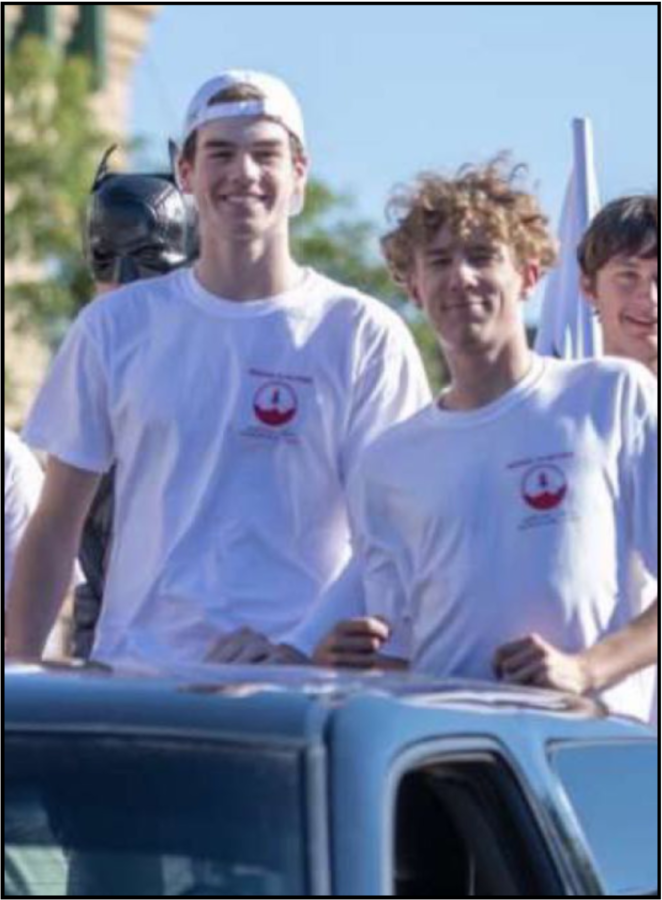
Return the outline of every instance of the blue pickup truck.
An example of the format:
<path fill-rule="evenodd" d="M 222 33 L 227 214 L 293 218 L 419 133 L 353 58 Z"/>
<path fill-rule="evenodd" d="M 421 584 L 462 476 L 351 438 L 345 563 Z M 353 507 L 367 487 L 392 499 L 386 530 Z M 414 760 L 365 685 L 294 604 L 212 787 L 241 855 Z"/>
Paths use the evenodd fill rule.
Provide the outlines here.
<path fill-rule="evenodd" d="M 429 897 L 658 896 L 658 743 L 645 727 L 605 716 L 598 707 L 554 694 L 487 685 L 428 681 L 405 675 L 350 675 L 305 669 L 193 668 L 166 675 L 85 668 L 11 665 L 4 672 L 4 896 L 217 896 L 384 896 Z"/>

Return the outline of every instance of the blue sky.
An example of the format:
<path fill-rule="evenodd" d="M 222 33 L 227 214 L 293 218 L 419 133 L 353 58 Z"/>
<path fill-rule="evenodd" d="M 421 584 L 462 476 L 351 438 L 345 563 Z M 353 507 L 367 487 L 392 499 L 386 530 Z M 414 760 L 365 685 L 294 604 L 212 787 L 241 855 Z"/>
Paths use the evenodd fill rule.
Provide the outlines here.
<path fill-rule="evenodd" d="M 149 42 L 134 78 L 133 134 L 147 139 L 142 161 L 164 158 L 165 137 L 177 135 L 186 103 L 202 81 L 226 67 L 258 68 L 281 75 L 294 87 L 304 107 L 315 172 L 336 188 L 354 193 L 360 213 L 382 224 L 385 199 L 391 187 L 423 168 L 454 168 L 466 161 L 486 160 L 497 151 L 510 148 L 517 158 L 527 162 L 548 212 L 557 218 L 571 163 L 571 119 L 588 115 L 594 123 L 598 176 L 603 200 L 629 191 L 657 189 L 658 127 L 657 52 L 658 8 L 655 4 L 533 5 L 273 5 L 263 4 L 189 5 L 164 5 L 152 25 Z"/>

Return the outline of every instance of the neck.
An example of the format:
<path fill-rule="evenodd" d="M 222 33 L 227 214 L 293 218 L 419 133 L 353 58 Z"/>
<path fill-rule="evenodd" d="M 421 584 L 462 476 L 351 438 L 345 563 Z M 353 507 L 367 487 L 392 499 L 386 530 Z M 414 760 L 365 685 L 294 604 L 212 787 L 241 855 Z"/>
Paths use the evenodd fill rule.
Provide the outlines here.
<path fill-rule="evenodd" d="M 301 278 L 301 270 L 290 255 L 288 238 L 277 242 L 253 241 L 222 242 L 203 244 L 202 253 L 195 267 L 196 276 L 204 288 L 219 297 L 240 302 L 256 300 L 276 296 L 294 288 Z"/>
<path fill-rule="evenodd" d="M 440 399 L 440 405 L 452 410 L 465 411 L 477 409 L 496 401 L 519 383 L 530 372 L 533 356 L 527 344 L 525 334 L 521 339 L 486 353 L 483 347 L 475 353 L 448 354 L 448 364 L 451 375 L 451 385 Z"/>
<path fill-rule="evenodd" d="M 658 376 L 658 356 L 656 352 L 655 354 L 651 354 L 650 358 L 643 358 L 639 360 L 651 373 L 656 379 Z"/>
<path fill-rule="evenodd" d="M 604 351 L 605 355 L 633 359 L 643 365 L 657 378 L 658 376 L 658 353 L 657 348 L 650 348 L 648 353 L 644 352 L 636 355 L 626 353 L 617 345 L 610 345 L 609 342 L 605 342 Z"/>

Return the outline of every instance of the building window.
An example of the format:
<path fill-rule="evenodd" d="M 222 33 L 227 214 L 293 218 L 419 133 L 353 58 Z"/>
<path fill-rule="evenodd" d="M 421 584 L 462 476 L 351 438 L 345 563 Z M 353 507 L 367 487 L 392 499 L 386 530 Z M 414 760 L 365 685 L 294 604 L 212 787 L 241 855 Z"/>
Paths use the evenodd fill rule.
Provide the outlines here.
<path fill-rule="evenodd" d="M 105 86 L 107 71 L 105 6 L 100 4 L 79 5 L 79 17 L 67 47 L 67 53 L 71 55 L 84 56 L 91 62 L 93 69 L 94 88 L 98 90 Z"/>
<path fill-rule="evenodd" d="M 56 32 L 55 26 L 57 4 L 24 4 L 21 8 L 21 16 L 17 23 L 12 35 L 13 44 L 17 42 L 28 35 L 32 35 L 38 37 L 50 45 L 54 45 Z"/>

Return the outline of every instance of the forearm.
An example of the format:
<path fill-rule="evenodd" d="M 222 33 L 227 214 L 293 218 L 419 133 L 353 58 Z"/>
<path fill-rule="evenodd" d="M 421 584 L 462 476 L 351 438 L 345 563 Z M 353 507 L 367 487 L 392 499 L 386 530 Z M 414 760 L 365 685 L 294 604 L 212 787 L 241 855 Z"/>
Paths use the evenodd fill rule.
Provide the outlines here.
<path fill-rule="evenodd" d="M 292 646 L 301 653 L 311 658 L 320 641 L 341 620 L 365 615 L 365 606 L 360 567 L 356 559 L 352 559 L 348 564 L 336 581 L 326 590 L 300 624 L 283 638 L 282 643 Z"/>
<path fill-rule="evenodd" d="M 15 564 L 7 599 L 6 622 L 6 652 L 9 657 L 40 658 L 71 582 L 75 557 L 77 552 L 77 541 L 73 535 L 67 537 L 65 532 L 52 523 L 35 517 L 29 525 L 16 556 Z"/>
<path fill-rule="evenodd" d="M 649 609 L 630 623 L 627 627 L 605 639 L 582 653 L 581 659 L 587 671 L 590 685 L 593 690 L 600 691 L 606 690 L 636 672 L 656 664 L 658 660 L 658 600 Z"/>

